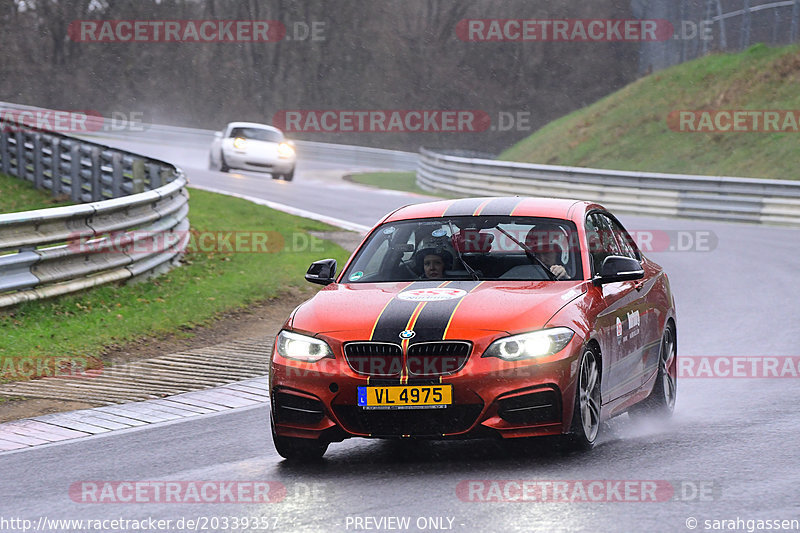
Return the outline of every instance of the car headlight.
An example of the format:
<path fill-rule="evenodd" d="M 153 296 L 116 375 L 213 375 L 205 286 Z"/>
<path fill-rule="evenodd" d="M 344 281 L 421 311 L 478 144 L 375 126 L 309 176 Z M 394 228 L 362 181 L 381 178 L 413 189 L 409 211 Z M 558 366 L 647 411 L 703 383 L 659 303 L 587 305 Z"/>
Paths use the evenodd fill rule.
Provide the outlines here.
<path fill-rule="evenodd" d="M 247 139 L 246 139 L 242 137 L 236 137 L 233 142 L 234 149 L 235 148 L 241 150 L 245 150 L 247 143 Z"/>
<path fill-rule="evenodd" d="M 485 352 L 483 357 L 497 357 L 507 361 L 516 361 L 552 355 L 562 350 L 570 341 L 575 333 L 571 329 L 564 327 L 556 327 L 503 338 L 493 342 Z"/>
<path fill-rule="evenodd" d="M 333 357 L 333 353 L 330 347 L 324 341 L 308 336 L 283 330 L 279 334 L 276 341 L 278 353 L 285 358 L 308 362 L 316 362 L 326 357 Z"/>
<path fill-rule="evenodd" d="M 280 143 L 278 147 L 278 154 L 280 158 L 290 158 L 295 155 L 295 151 L 293 147 L 287 143 Z"/>

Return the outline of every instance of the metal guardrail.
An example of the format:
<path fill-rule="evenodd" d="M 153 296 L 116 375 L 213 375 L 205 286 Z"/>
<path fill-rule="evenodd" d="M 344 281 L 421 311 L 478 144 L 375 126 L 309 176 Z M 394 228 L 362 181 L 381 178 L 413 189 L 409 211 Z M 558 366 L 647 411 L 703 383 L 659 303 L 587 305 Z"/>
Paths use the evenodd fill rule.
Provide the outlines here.
<path fill-rule="evenodd" d="M 417 175 L 417 184 L 425 190 L 474 195 L 518 195 L 584 199 L 596 201 L 617 212 L 645 215 L 710 219 L 715 220 L 800 226 L 800 183 L 791 181 L 620 171 L 520 163 L 449 156 L 422 149 Z"/>
<path fill-rule="evenodd" d="M 30 182 L 38 188 L 52 190 L 54 197 L 66 197 L 78 205 L 0 215 L 0 307 L 73 292 L 105 283 L 127 279 L 164 270 L 179 257 L 182 239 L 168 238 L 169 234 L 185 232 L 189 230 L 187 181 L 181 170 L 168 163 L 56 133 L 28 128 L 9 121 L 0 121 L 0 171 Z"/>
<path fill-rule="evenodd" d="M 350 165 L 371 166 L 376 168 L 412 171 L 416 169 L 419 163 L 419 155 L 411 152 L 357 146 L 305 141 L 295 141 L 298 157 L 312 158 L 317 161 L 326 161 L 334 163 L 345 163 Z"/>

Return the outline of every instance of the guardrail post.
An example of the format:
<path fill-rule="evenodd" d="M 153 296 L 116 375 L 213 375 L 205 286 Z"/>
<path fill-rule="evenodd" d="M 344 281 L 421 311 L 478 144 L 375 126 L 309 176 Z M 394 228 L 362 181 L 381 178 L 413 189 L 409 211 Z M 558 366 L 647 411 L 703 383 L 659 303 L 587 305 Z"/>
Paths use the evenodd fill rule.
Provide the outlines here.
<path fill-rule="evenodd" d="M 16 170 L 15 176 L 21 179 L 25 179 L 25 159 L 24 134 L 21 129 L 15 132 Z"/>
<path fill-rule="evenodd" d="M 123 159 L 122 154 L 118 153 L 112 153 L 112 196 L 113 198 L 114 184 L 119 183 L 120 185 L 123 181 Z"/>
<path fill-rule="evenodd" d="M 81 199 L 82 179 L 80 145 L 77 143 L 73 143 L 70 148 L 70 180 L 69 191 L 71 199 L 73 203 L 80 203 Z"/>
<path fill-rule="evenodd" d="M 798 19 L 800 19 L 800 0 L 795 0 L 792 11 L 792 15 L 790 37 L 790 42 L 796 42 L 798 35 Z"/>
<path fill-rule="evenodd" d="M 162 179 L 162 170 L 160 166 L 152 163 L 148 165 L 148 171 L 150 184 L 150 188 L 156 188 L 160 187 L 165 184 L 165 180 Z"/>
<path fill-rule="evenodd" d="M 51 160 L 50 164 L 51 182 L 51 190 L 53 198 L 60 196 L 62 188 L 61 155 L 62 153 L 61 142 L 59 138 L 53 136 L 51 144 Z"/>
<path fill-rule="evenodd" d="M 132 164 L 132 193 L 135 194 L 145 191 L 145 165 L 144 161 L 140 159 L 135 159 Z"/>
<path fill-rule="evenodd" d="M 90 195 L 93 202 L 101 200 L 101 166 L 100 153 L 101 151 L 99 147 L 92 147 L 91 152 L 91 172 Z"/>
<path fill-rule="evenodd" d="M 42 135 L 36 134 L 33 138 L 33 145 L 34 149 L 33 156 L 33 182 L 36 189 L 43 189 L 42 141 Z"/>
<path fill-rule="evenodd" d="M 0 123 L 2 130 L 0 130 L 0 168 L 4 174 L 9 174 L 9 167 L 8 136 L 7 126 L 6 123 Z"/>

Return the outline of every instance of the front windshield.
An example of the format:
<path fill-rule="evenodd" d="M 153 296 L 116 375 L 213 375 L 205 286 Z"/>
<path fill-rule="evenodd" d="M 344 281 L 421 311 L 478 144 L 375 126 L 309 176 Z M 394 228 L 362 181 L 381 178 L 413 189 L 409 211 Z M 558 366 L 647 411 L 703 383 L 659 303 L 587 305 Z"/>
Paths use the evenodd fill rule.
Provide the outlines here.
<path fill-rule="evenodd" d="M 343 276 L 344 283 L 369 283 L 426 280 L 462 280 L 557 281 L 583 279 L 577 234 L 574 225 L 567 220 L 526 217 L 492 217 L 458 217 L 410 220 L 384 224 L 373 232 Z"/>
<path fill-rule="evenodd" d="M 245 139 L 277 143 L 282 142 L 283 138 L 281 133 L 271 130 L 253 127 L 236 127 L 231 130 L 229 137 L 241 137 Z"/>

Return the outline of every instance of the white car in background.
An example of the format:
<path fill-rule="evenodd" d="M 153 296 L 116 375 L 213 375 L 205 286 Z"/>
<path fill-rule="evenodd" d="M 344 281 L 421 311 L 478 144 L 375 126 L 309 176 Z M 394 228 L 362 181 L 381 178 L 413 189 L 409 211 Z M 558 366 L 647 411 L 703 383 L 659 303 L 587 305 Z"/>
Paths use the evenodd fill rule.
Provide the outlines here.
<path fill-rule="evenodd" d="M 296 161 L 296 155 L 293 143 L 285 139 L 282 131 L 277 128 L 264 124 L 244 122 L 233 122 L 228 124 L 223 131 L 215 132 L 209 155 L 209 169 L 225 172 L 234 169 L 267 172 L 272 174 L 273 179 L 283 179 L 289 182 L 293 179 Z"/>

